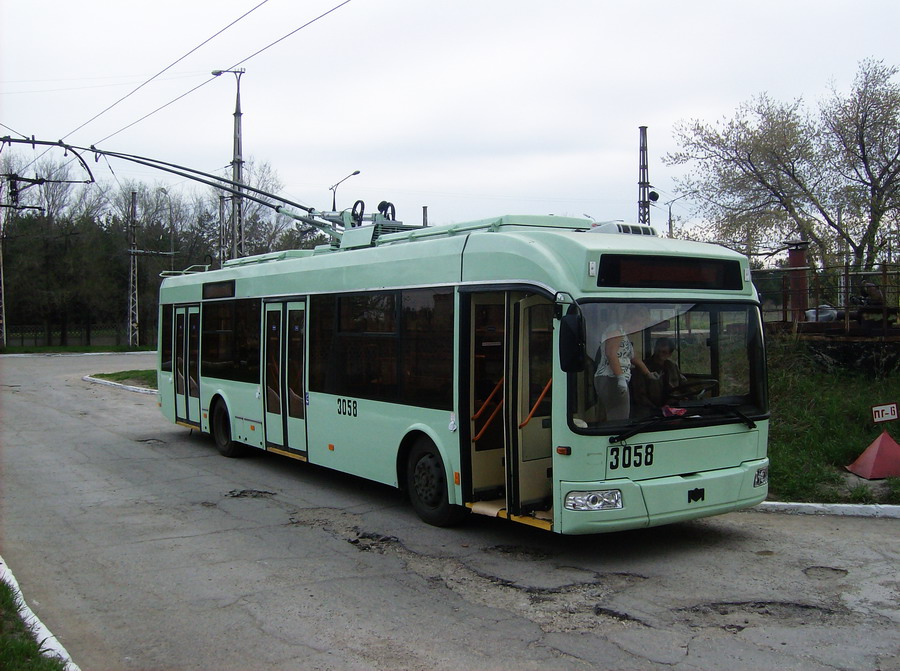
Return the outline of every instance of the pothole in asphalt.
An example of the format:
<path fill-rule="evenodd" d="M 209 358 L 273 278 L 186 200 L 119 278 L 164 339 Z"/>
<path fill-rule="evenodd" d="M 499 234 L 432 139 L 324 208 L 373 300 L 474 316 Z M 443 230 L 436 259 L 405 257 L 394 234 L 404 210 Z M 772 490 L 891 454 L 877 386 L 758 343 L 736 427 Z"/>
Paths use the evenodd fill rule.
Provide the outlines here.
<path fill-rule="evenodd" d="M 770 624 L 774 620 L 788 626 L 796 626 L 818 624 L 830 625 L 849 615 L 846 610 L 838 610 L 816 605 L 785 601 L 747 601 L 745 602 L 716 602 L 701 604 L 684 608 L 674 609 L 675 613 L 681 615 L 684 622 L 690 627 L 718 627 L 735 633 L 749 627 Z"/>
<path fill-rule="evenodd" d="M 844 577 L 848 575 L 848 571 L 843 569 L 824 566 L 812 566 L 803 570 L 803 573 L 809 578 L 817 580 L 826 580 Z"/>
<path fill-rule="evenodd" d="M 647 578 L 629 573 L 598 573 L 584 570 L 578 571 L 587 578 L 552 587 L 544 587 L 527 584 L 527 578 L 512 579 L 470 566 L 464 558 L 432 556 L 409 550 L 398 537 L 361 530 L 358 516 L 333 509 L 308 509 L 291 513 L 290 524 L 306 527 L 318 528 L 353 545 L 358 551 L 397 556 L 412 573 L 421 578 L 429 589 L 449 590 L 458 598 L 470 603 L 511 613 L 531 620 L 547 632 L 586 631 L 609 626 L 651 626 L 638 617 L 607 606 L 604 602 L 612 596 Z M 570 568 L 555 565 L 550 561 L 551 553 L 538 549 L 517 545 L 501 545 L 485 548 L 484 553 L 524 562 L 545 562 L 545 572 L 574 571 Z M 526 575 L 536 570 L 532 568 L 525 571 Z"/>
<path fill-rule="evenodd" d="M 263 490 L 245 489 L 243 490 L 232 490 L 225 496 L 232 498 L 270 498 L 276 495 L 274 492 L 265 491 Z"/>
<path fill-rule="evenodd" d="M 548 559 L 553 555 L 550 552 L 542 549 L 528 547 L 521 545 L 498 545 L 486 548 L 483 551 L 488 554 L 497 554 L 514 560 L 533 561 L 540 561 Z"/>

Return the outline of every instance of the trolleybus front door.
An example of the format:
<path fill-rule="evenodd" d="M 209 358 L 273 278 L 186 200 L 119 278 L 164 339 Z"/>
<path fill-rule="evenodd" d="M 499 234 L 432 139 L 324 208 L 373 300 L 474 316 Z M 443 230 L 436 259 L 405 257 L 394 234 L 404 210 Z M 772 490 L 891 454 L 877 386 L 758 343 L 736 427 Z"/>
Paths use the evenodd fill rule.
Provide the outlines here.
<path fill-rule="evenodd" d="M 267 449 L 297 457 L 306 457 L 305 398 L 305 304 L 301 302 L 266 304 L 265 321 L 265 350 L 264 393 L 266 443 Z"/>
<path fill-rule="evenodd" d="M 514 399 L 508 433 L 512 437 L 507 448 L 508 495 L 510 511 L 516 515 L 549 510 L 552 500 L 551 466 L 552 462 L 551 417 L 552 347 L 554 304 L 542 297 L 531 297 L 514 303 L 512 337 L 515 346 L 511 368 L 509 398 Z"/>
<path fill-rule="evenodd" d="M 471 438 L 469 450 L 471 470 L 472 497 L 476 501 L 488 501 L 498 509 L 506 507 L 504 466 L 505 426 L 504 420 L 506 359 L 506 295 L 502 293 L 472 294 L 471 301 L 471 318 L 469 376 L 471 383 L 469 398 L 469 431 Z"/>
<path fill-rule="evenodd" d="M 187 306 L 175 308 L 174 350 L 175 354 L 174 372 L 175 390 L 175 413 L 177 422 L 199 427 L 200 409 L 199 379 L 200 381 L 199 343 L 200 331 L 199 306 Z"/>

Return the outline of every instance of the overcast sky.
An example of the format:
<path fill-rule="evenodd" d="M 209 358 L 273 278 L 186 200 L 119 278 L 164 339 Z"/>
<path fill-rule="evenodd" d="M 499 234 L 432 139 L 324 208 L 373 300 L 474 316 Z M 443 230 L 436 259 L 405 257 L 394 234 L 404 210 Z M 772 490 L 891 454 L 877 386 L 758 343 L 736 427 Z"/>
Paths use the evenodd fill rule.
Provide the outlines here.
<path fill-rule="evenodd" d="M 714 121 L 733 114 L 738 105 L 763 91 L 782 101 L 801 97 L 813 106 L 834 87 L 846 92 L 862 59 L 875 58 L 900 66 L 900 2 L 889 0 L 666 1 L 614 2 L 595 0 L 353 0 L 258 55 L 244 59 L 334 7 L 343 0 L 270 0 L 95 121 L 78 127 L 258 4 L 262 0 L 28 0 L 0 0 L 0 125 L 0 136 L 19 134 L 142 155 L 215 172 L 231 162 L 235 76 L 212 78 L 209 71 L 241 65 L 244 158 L 272 164 L 284 186 L 283 196 L 323 210 L 331 206 L 330 186 L 354 170 L 362 171 L 337 189 L 339 210 L 362 198 L 371 212 L 383 198 L 396 204 L 398 219 L 418 224 L 425 204 L 432 224 L 512 214 L 590 215 L 599 220 L 637 220 L 639 126 L 648 125 L 650 179 L 664 202 L 675 197 L 676 170 L 665 166 L 662 157 L 674 149 L 673 126 L 693 118 Z M 177 185 L 162 173 L 114 160 L 116 177 Z M 198 85 L 198 90 L 125 130 L 121 129 Z M 664 229 L 667 216 L 665 206 L 652 209 L 651 222 Z M 676 217 L 690 214 L 689 198 L 673 204 Z M 98 179 L 114 179 L 102 161 L 93 167 Z"/>

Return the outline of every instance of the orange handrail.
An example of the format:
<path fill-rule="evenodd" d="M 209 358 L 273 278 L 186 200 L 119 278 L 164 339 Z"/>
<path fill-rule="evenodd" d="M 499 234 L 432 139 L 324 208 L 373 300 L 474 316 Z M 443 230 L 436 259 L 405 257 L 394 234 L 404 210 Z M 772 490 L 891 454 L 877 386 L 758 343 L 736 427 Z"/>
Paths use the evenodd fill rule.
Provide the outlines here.
<path fill-rule="evenodd" d="M 501 400 L 478 433 L 472 440 L 473 443 L 475 443 L 481 438 L 496 416 L 504 404 L 504 400 Z"/>
<path fill-rule="evenodd" d="M 504 378 L 501 378 L 498 382 L 493 390 L 481 407 L 472 417 L 473 421 L 474 420 L 478 419 L 485 410 L 498 391 L 500 390 L 504 381 Z M 501 403 L 502 406 L 502 400 Z"/>
<path fill-rule="evenodd" d="M 530 421 L 535 413 L 538 407 L 546 395 L 550 388 L 552 384 L 552 377 L 546 384 L 527 417 L 518 427 L 520 429 L 524 428 Z"/>

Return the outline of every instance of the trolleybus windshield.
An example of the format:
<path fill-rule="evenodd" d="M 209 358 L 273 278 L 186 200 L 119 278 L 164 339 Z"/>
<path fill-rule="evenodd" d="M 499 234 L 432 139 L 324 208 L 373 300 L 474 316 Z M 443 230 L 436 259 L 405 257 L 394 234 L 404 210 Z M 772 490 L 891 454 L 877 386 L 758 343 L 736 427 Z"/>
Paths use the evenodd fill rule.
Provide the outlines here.
<path fill-rule="evenodd" d="M 640 425 L 667 428 L 668 422 L 647 422 L 655 418 L 681 418 L 680 426 L 689 421 L 710 421 L 747 422 L 767 414 L 763 341 L 758 309 L 754 305 L 741 303 L 654 303 L 592 302 L 581 305 L 584 320 L 586 357 L 583 369 L 570 376 L 569 412 L 571 426 L 577 431 L 619 432 L 626 427 Z"/>

